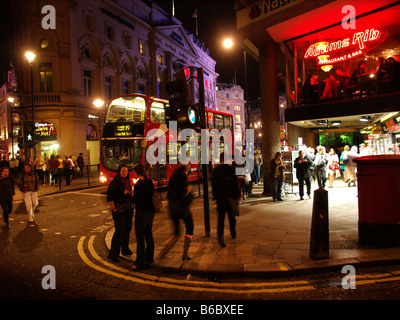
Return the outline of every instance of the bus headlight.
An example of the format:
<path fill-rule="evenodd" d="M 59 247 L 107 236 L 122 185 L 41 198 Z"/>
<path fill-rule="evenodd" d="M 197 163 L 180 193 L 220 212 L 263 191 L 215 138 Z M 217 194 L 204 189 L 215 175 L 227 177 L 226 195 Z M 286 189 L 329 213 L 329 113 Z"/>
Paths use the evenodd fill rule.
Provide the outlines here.
<path fill-rule="evenodd" d="M 100 182 L 102 183 L 106 183 L 107 182 L 107 178 L 104 176 L 102 172 L 100 172 Z"/>

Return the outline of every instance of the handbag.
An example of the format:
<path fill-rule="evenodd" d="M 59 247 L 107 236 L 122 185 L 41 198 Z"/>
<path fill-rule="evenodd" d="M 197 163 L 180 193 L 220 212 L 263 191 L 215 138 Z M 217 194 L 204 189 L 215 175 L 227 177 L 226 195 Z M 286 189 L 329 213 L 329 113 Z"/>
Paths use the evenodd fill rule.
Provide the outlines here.
<path fill-rule="evenodd" d="M 119 212 L 123 212 L 128 211 L 133 209 L 133 204 L 129 202 L 127 202 L 123 204 L 117 204 L 117 208 Z"/>
<path fill-rule="evenodd" d="M 333 163 L 329 165 L 329 169 L 332 170 L 340 170 L 340 167 L 338 163 L 337 162 L 333 162 Z"/>
<path fill-rule="evenodd" d="M 236 199 L 228 197 L 228 201 L 230 209 L 230 211 L 233 215 L 238 216 L 239 216 L 239 203 L 238 199 Z"/>

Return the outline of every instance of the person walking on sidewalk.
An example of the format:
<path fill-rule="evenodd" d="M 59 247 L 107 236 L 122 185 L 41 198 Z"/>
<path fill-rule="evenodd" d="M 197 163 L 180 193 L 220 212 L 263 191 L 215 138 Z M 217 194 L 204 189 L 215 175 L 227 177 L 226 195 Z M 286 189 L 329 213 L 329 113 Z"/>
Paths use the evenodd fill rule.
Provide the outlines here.
<path fill-rule="evenodd" d="M 78 157 L 77 158 L 77 165 L 79 169 L 79 173 L 80 177 L 83 177 L 84 162 L 83 153 L 80 153 Z"/>
<path fill-rule="evenodd" d="M 38 155 L 35 160 L 34 162 L 34 166 L 35 170 L 39 177 L 41 184 L 43 184 L 43 186 L 45 182 L 44 177 L 45 163 L 43 157 L 40 155 Z"/>
<path fill-rule="evenodd" d="M 273 200 L 274 202 L 279 201 L 283 201 L 282 197 L 281 199 L 282 187 L 283 183 L 285 180 L 284 164 L 282 160 L 282 153 L 280 152 L 276 152 L 276 153 L 270 164 L 271 173 L 271 177 L 273 185 Z"/>
<path fill-rule="evenodd" d="M 307 192 L 308 197 L 311 199 L 311 187 L 310 170 L 311 162 L 306 159 L 305 157 L 305 153 L 302 149 L 299 152 L 299 157 L 295 159 L 294 164 L 294 168 L 296 168 L 296 176 L 299 182 L 299 190 L 300 200 L 304 200 L 304 183 L 306 184 Z"/>
<path fill-rule="evenodd" d="M 38 201 L 38 197 L 37 193 L 39 189 L 39 177 L 27 162 L 24 166 L 24 170 L 20 181 L 19 188 L 24 194 L 24 200 L 28 216 L 28 221 L 33 223 L 34 215 L 34 211 L 37 207 L 39 202 Z"/>
<path fill-rule="evenodd" d="M 321 146 L 317 146 L 317 152 L 314 163 L 317 177 L 317 181 L 319 188 L 325 188 L 325 186 L 327 178 L 327 165 L 328 161 L 325 147 Z"/>
<path fill-rule="evenodd" d="M 64 172 L 66 183 L 66 185 L 70 185 L 72 176 L 73 174 L 74 163 L 73 163 L 72 159 L 71 159 L 67 156 L 65 156 L 65 158 L 63 161 Z"/>
<path fill-rule="evenodd" d="M 213 170 L 212 179 L 212 189 L 213 195 L 217 202 L 218 221 L 217 226 L 217 231 L 218 241 L 221 246 L 225 248 L 224 237 L 224 231 L 225 213 L 227 212 L 229 221 L 231 238 L 236 239 L 236 219 L 234 211 L 232 207 L 232 200 L 239 200 L 240 192 L 238 179 L 235 173 L 235 168 L 232 166 L 224 163 L 224 154 L 221 152 L 220 165 Z"/>
<path fill-rule="evenodd" d="M 6 229 L 10 229 L 9 215 L 10 215 L 12 211 L 12 207 L 13 197 L 15 194 L 14 183 L 12 178 L 9 173 L 9 167 L 0 167 L 0 202 L 3 212 L 3 216 L 5 224 Z"/>
<path fill-rule="evenodd" d="M 168 240 L 164 248 L 158 257 L 164 256 L 178 240 L 180 235 L 180 229 L 179 227 L 180 219 L 182 219 L 185 225 L 186 230 L 183 249 L 182 259 L 183 261 L 192 259 L 191 258 L 188 253 L 192 240 L 194 227 L 192 213 L 190 208 L 193 198 L 191 191 L 191 185 L 188 184 L 187 176 L 190 169 L 190 164 L 184 165 L 178 161 L 176 168 L 172 174 L 169 181 L 167 198 L 169 203 L 169 214 L 172 220 L 174 227 L 174 233 Z"/>
<path fill-rule="evenodd" d="M 112 215 L 114 221 L 115 229 L 111 243 L 111 247 L 109 251 L 108 258 L 115 262 L 118 262 L 120 253 L 123 255 L 131 255 L 132 253 L 129 247 L 130 232 L 132 228 L 133 212 L 133 202 L 132 189 L 130 182 L 128 167 L 124 164 L 122 164 L 117 168 L 117 173 L 113 180 L 110 183 L 107 190 L 107 201 L 111 207 Z"/>
<path fill-rule="evenodd" d="M 144 166 L 140 164 L 134 167 L 134 171 L 139 179 L 134 186 L 134 192 L 133 197 L 135 208 L 135 228 L 137 247 L 135 266 L 140 269 L 144 269 L 154 262 L 154 241 L 152 231 L 153 222 L 155 213 L 155 210 L 152 199 L 153 198 L 154 186 L 152 180 L 148 179 Z"/>

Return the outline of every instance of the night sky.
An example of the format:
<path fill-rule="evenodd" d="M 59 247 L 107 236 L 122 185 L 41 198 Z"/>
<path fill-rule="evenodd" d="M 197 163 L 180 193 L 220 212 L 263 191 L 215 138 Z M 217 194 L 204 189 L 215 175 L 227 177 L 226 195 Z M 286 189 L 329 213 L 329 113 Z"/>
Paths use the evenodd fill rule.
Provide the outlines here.
<path fill-rule="evenodd" d="M 209 49 L 211 57 L 217 62 L 216 67 L 216 71 L 219 75 L 218 82 L 233 83 L 236 68 L 236 74 L 237 84 L 241 85 L 243 89 L 245 88 L 244 65 L 243 49 L 238 45 L 230 50 L 223 48 L 222 43 L 225 38 L 237 36 L 236 21 L 236 16 L 234 10 L 234 0 L 175 0 L 175 17 L 180 20 L 188 31 L 194 34 L 196 33 L 196 19 L 192 18 L 193 14 L 197 7 L 198 38 L 207 45 L 205 46 Z M 253 100 L 259 98 L 259 76 L 258 63 L 247 54 L 247 72 L 248 80 L 249 100 Z M 172 12 L 172 0 L 156 0 L 168 13 Z"/>
<path fill-rule="evenodd" d="M 176 18 L 183 22 L 184 27 L 190 32 L 196 34 L 196 19 L 191 17 L 197 7 L 198 37 L 206 46 L 209 49 L 211 57 L 217 62 L 216 67 L 216 71 L 219 75 L 218 81 L 230 83 L 234 82 L 235 66 L 237 83 L 245 89 L 243 50 L 238 46 L 228 50 L 222 47 L 222 41 L 227 37 L 235 37 L 236 33 L 236 18 L 234 10 L 234 0 L 175 0 L 175 14 Z M 10 61 L 12 61 L 13 43 L 9 40 L 12 33 L 12 25 L 10 17 L 8 0 L 1 0 L 0 21 L 0 35 L 3 42 L 0 52 L 0 75 L 1 85 L 5 82 L 4 76 L 10 68 Z M 249 96 L 249 100 L 256 99 L 259 97 L 259 78 L 258 63 L 247 54 L 247 68 Z M 156 0 L 168 13 L 172 12 L 172 0 Z"/>

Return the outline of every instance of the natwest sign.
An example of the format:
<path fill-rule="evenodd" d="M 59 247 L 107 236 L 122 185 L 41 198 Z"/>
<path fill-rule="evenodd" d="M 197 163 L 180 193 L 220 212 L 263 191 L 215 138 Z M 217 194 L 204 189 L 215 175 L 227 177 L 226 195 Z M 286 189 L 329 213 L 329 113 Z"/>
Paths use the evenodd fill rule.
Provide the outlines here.
<path fill-rule="evenodd" d="M 307 49 L 304 58 L 308 58 L 319 57 L 319 65 L 338 62 L 346 60 L 362 54 L 372 49 L 382 43 L 387 36 L 387 32 L 384 30 L 379 30 L 372 28 L 361 32 L 357 32 L 352 35 L 352 37 L 342 39 L 330 42 L 321 42 L 313 44 Z"/>

